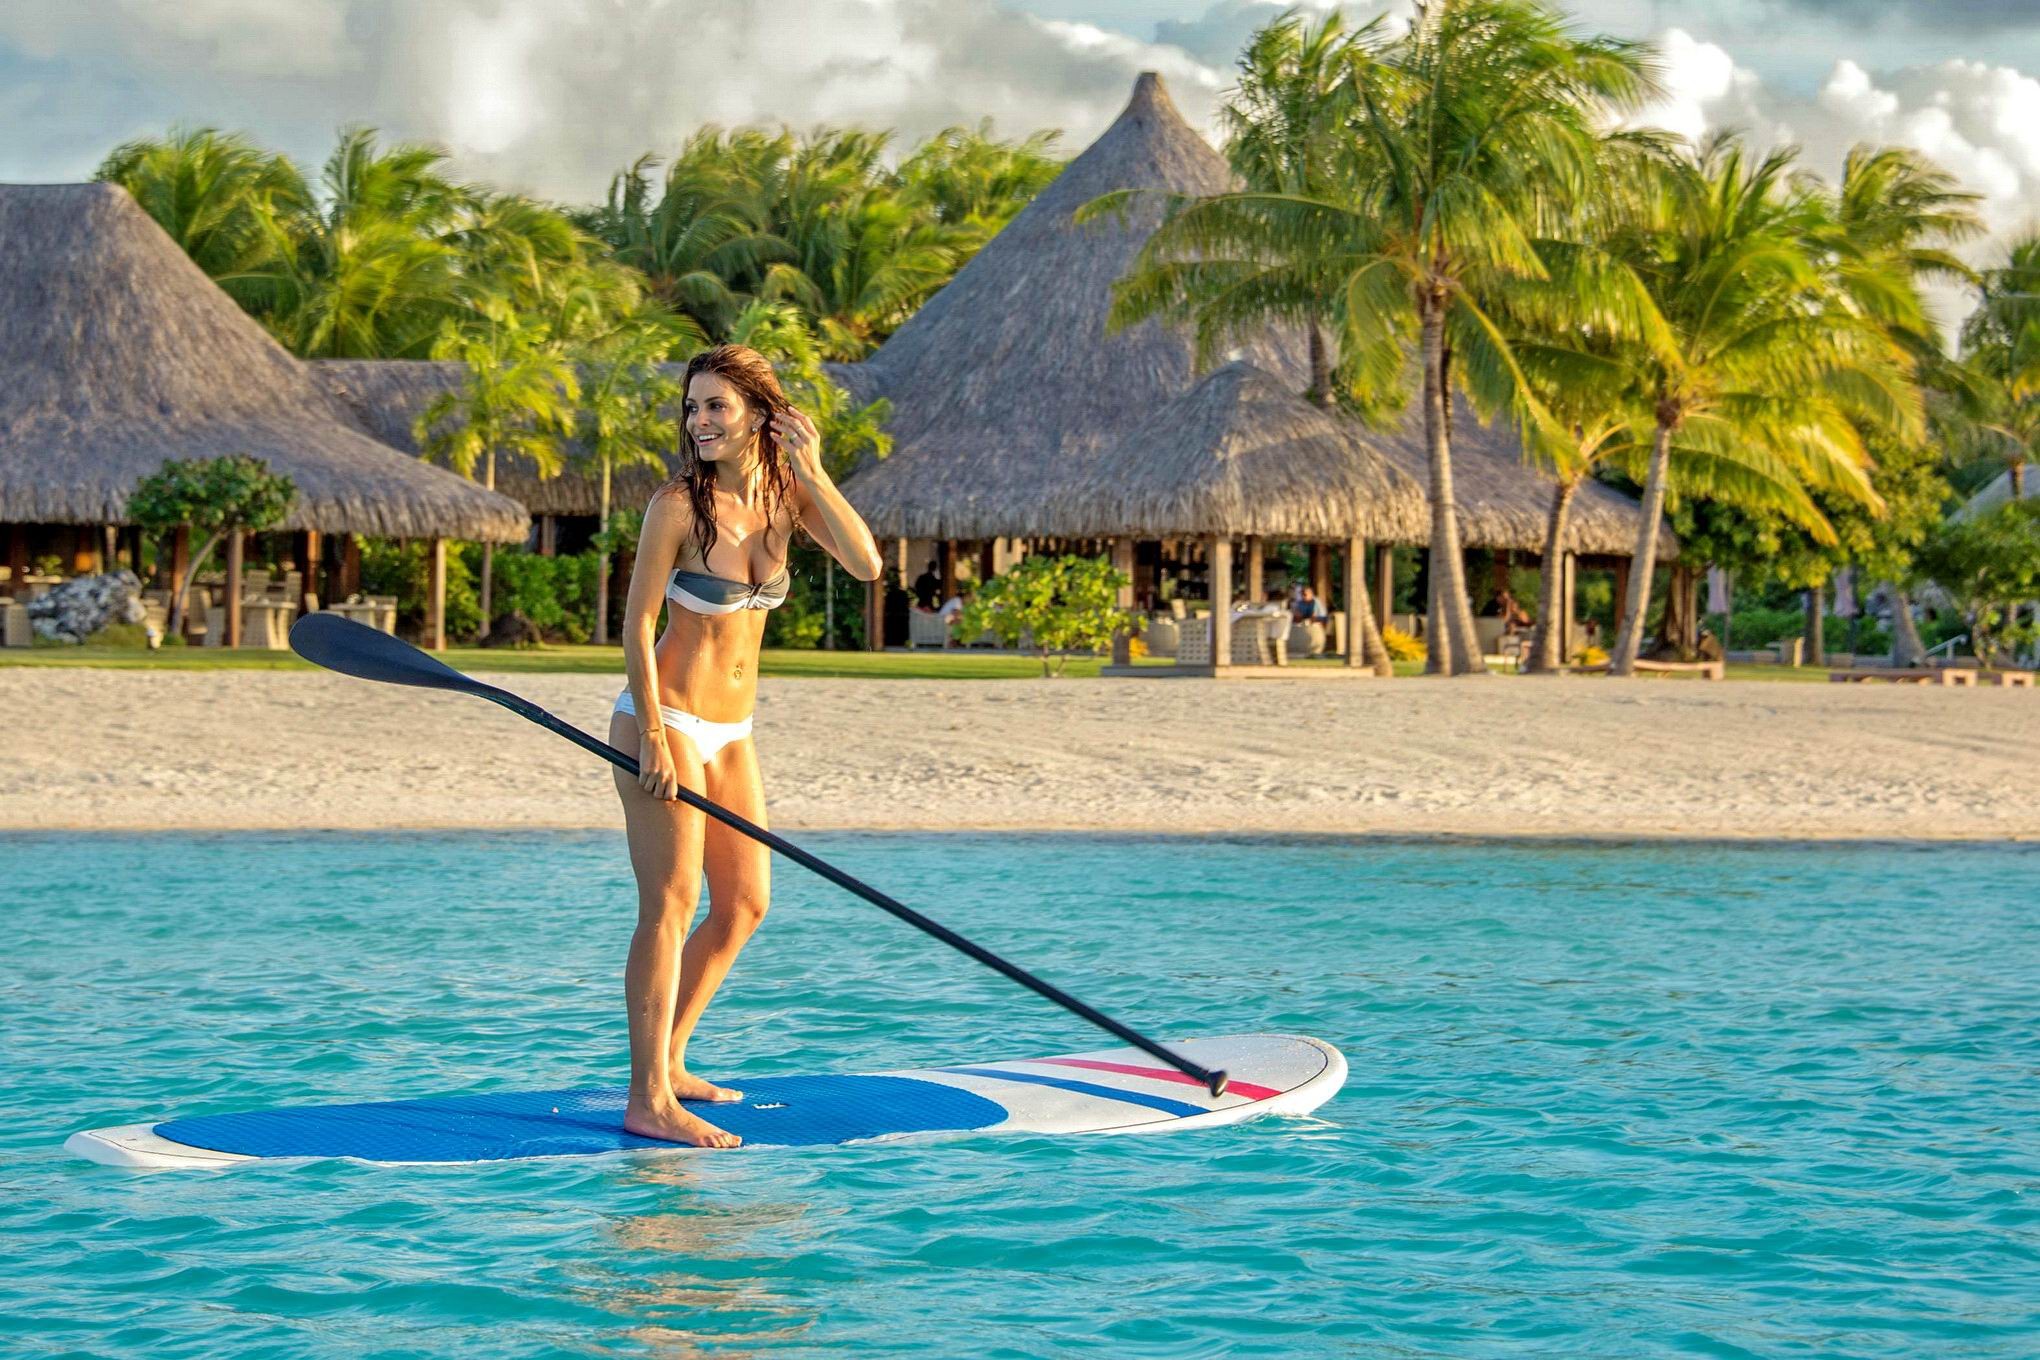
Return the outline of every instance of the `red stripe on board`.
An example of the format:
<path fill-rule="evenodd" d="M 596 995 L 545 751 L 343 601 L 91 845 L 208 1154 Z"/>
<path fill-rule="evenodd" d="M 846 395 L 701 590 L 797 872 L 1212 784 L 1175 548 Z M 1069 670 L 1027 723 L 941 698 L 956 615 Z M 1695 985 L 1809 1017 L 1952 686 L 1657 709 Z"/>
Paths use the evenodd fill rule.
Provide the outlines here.
<path fill-rule="evenodd" d="M 1033 1060 L 1045 1064 L 1097 1070 L 1144 1077 L 1203 1087 L 1203 1083 L 1188 1075 L 1171 1069 L 1146 1067 L 1105 1061 L 1074 1058 Z M 1236 1093 L 1252 1100 L 1261 1100 L 1275 1097 L 1283 1093 L 1275 1089 L 1232 1079 L 1227 1086 L 1228 1093 Z"/>

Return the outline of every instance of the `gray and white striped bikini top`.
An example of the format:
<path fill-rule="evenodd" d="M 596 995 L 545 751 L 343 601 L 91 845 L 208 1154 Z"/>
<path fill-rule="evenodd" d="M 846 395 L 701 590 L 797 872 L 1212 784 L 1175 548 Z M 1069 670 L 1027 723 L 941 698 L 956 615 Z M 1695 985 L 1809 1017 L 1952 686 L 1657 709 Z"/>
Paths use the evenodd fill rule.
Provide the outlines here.
<path fill-rule="evenodd" d="M 790 571 L 783 566 L 776 574 L 764 581 L 754 584 L 706 573 L 675 569 L 669 581 L 666 597 L 693 612 L 706 615 L 728 614 L 750 609 L 772 609 L 785 602 L 790 586 Z"/>

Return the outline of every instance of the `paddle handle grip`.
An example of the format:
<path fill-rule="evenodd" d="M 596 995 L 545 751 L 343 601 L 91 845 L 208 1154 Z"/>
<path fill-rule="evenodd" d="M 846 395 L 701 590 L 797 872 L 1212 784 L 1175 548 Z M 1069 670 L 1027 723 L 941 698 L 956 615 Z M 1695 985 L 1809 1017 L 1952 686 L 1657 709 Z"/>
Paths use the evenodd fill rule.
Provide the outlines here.
<path fill-rule="evenodd" d="M 1203 1067 L 1092 1007 L 1086 1003 L 766 829 L 681 785 L 677 790 L 679 799 L 948 945 L 1198 1081 L 1216 1098 L 1226 1093 L 1228 1073 Z M 612 763 L 636 779 L 641 773 L 638 760 L 515 695 L 497 689 L 486 696 Z"/>

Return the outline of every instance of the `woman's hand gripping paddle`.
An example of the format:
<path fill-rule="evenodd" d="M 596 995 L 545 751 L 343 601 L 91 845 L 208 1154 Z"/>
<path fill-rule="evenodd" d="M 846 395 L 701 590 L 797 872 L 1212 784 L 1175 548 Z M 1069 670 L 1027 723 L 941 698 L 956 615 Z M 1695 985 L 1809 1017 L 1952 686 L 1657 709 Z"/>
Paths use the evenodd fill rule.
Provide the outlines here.
<path fill-rule="evenodd" d="M 636 759 L 565 722 L 520 696 L 465 676 L 409 644 L 367 626 L 328 612 L 302 616 L 290 629 L 290 646 L 301 656 L 321 667 L 361 679 L 471 694 L 497 704 L 560 735 L 637 777 L 640 771 Z M 963 953 L 1204 1084 L 1214 1097 L 1225 1094 L 1228 1074 L 1200 1066 L 782 838 L 683 786 L 678 791 L 679 799 Z"/>

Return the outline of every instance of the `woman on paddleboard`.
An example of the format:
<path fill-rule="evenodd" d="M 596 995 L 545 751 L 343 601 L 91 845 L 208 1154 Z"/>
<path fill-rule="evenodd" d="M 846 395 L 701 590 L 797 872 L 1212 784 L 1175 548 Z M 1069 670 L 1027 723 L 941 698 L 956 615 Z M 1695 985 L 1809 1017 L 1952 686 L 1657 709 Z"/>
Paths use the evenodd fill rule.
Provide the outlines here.
<path fill-rule="evenodd" d="M 742 1095 L 693 1075 L 685 1064 L 689 1036 L 768 906 L 770 867 L 767 848 L 676 799 L 681 784 L 760 826 L 767 824 L 763 794 L 751 733 L 757 669 L 766 614 L 785 600 L 790 582 L 785 556 L 796 529 L 802 529 L 859 580 L 876 580 L 882 565 L 872 533 L 822 469 L 820 437 L 812 420 L 788 404 L 768 360 L 748 347 L 725 344 L 693 357 L 686 369 L 681 470 L 647 506 L 630 585 L 623 633 L 628 685 L 613 711 L 610 744 L 639 751 L 640 778 L 616 775 L 640 904 L 625 974 L 632 1072 L 624 1128 L 637 1135 L 707 1147 L 734 1147 L 741 1140 L 684 1108 L 680 1101 L 736 1101 Z M 706 920 L 687 935 L 705 871 L 710 899 Z M 654 640 L 661 603 L 668 609 L 668 628 Z"/>

